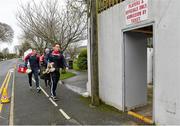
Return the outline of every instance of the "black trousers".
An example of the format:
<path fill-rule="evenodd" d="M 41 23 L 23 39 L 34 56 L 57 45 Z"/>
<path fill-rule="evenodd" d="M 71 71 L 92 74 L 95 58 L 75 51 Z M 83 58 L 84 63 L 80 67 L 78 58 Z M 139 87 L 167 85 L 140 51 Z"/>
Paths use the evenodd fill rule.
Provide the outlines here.
<path fill-rule="evenodd" d="M 56 92 L 57 86 L 60 76 L 60 74 L 59 70 L 57 70 L 55 71 L 50 74 L 51 80 L 51 94 L 52 96 L 56 96 Z"/>
<path fill-rule="evenodd" d="M 49 79 L 44 79 L 45 84 L 46 88 L 48 85 L 51 86 L 51 80 Z"/>
<path fill-rule="evenodd" d="M 51 85 L 51 81 L 50 74 L 44 74 L 44 79 L 45 85 L 47 88 L 48 84 L 50 86 Z"/>

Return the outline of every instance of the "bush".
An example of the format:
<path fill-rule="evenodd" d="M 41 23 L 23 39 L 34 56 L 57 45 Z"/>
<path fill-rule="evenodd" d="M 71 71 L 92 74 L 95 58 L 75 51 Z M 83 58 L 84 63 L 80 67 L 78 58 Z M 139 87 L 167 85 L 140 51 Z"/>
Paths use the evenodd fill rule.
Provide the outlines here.
<path fill-rule="evenodd" d="M 81 51 L 79 56 L 78 57 L 77 61 L 77 65 L 80 70 L 87 70 L 87 49 L 85 49 Z"/>
<path fill-rule="evenodd" d="M 80 70 L 78 66 L 77 65 L 77 59 L 75 59 L 73 63 L 73 69 L 77 71 L 79 71 Z"/>
<path fill-rule="evenodd" d="M 12 59 L 17 57 L 17 55 L 15 54 L 3 54 L 1 51 L 0 54 L 0 60 L 7 59 Z"/>

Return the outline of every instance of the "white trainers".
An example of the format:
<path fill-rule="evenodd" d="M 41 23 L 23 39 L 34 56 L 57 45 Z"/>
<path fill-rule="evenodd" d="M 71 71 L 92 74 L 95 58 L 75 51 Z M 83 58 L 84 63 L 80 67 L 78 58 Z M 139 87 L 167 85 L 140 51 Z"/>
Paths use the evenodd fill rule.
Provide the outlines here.
<path fill-rule="evenodd" d="M 40 87 L 37 87 L 37 92 L 39 93 L 41 91 Z"/>
<path fill-rule="evenodd" d="M 29 86 L 29 89 L 32 90 L 32 86 Z"/>
<path fill-rule="evenodd" d="M 58 101 L 59 99 L 55 96 L 51 96 L 51 97 L 54 101 Z"/>

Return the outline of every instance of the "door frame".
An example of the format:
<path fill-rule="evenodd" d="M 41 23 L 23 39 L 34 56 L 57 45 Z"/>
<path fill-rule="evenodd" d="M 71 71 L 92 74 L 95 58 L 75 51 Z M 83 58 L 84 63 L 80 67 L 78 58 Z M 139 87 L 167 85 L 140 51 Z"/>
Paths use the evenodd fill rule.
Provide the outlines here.
<path fill-rule="evenodd" d="M 123 77 L 122 84 L 123 82 L 122 87 L 123 90 L 122 91 L 123 96 L 122 97 L 122 108 L 124 112 L 126 111 L 125 102 L 125 93 L 126 95 L 125 88 L 125 38 L 124 36 L 126 32 L 137 29 L 145 27 L 152 26 L 153 30 L 152 29 L 153 33 L 153 39 L 152 37 L 153 41 L 153 64 L 152 62 L 153 66 L 153 76 L 152 74 L 153 78 L 153 99 L 152 114 L 152 120 L 154 123 L 155 119 L 155 81 L 156 83 L 155 79 L 156 80 L 155 76 L 156 72 L 155 74 L 156 69 L 155 64 L 156 55 L 155 51 L 156 53 L 156 49 L 155 46 L 156 48 L 155 39 L 156 38 L 155 31 L 155 22 L 153 21 L 150 22 L 145 24 L 141 24 L 134 26 L 133 26 L 126 28 L 122 29 L 122 31 L 121 31 L 123 39 L 122 38 L 122 42 L 123 40 L 122 45 L 123 43 L 122 48 L 122 60 L 123 58 L 122 67 L 123 68 L 122 71 L 123 75 L 122 79 Z"/>

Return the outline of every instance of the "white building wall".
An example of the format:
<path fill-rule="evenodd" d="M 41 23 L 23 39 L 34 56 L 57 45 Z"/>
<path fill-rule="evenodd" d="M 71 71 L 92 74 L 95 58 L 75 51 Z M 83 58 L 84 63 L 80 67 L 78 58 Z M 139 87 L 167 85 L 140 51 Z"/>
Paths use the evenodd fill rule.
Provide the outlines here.
<path fill-rule="evenodd" d="M 179 94 L 180 88 L 180 42 L 180 22 L 180 17 L 179 13 L 180 11 L 179 4 L 180 6 L 180 1 L 178 0 L 158 0 L 160 1 L 153 0 L 153 10 L 155 10 L 155 13 L 154 13 L 156 21 L 155 22 L 155 120 L 157 123 L 164 124 L 180 124 L 180 92 Z"/>
<path fill-rule="evenodd" d="M 119 5 L 112 8 L 107 11 L 105 11 L 99 15 L 99 25 L 99 88 L 100 98 L 108 104 L 109 104 L 117 108 L 122 109 L 122 61 L 122 45 L 120 44 L 121 34 L 121 30 L 116 27 L 120 27 L 120 16 L 119 14 L 120 10 Z"/>
<path fill-rule="evenodd" d="M 180 16 L 179 14 L 180 10 L 179 6 L 180 4 L 180 0 L 149 0 L 149 19 L 138 24 L 134 25 L 126 26 L 124 13 L 125 7 L 130 0 L 126 0 L 126 1 L 115 6 L 99 14 L 99 84 L 100 96 L 102 100 L 111 105 L 121 110 L 122 110 L 123 106 L 123 33 L 123 29 L 133 28 L 134 27 L 144 25 L 153 21 L 154 21 L 154 56 L 155 54 L 154 60 L 155 72 L 154 70 L 155 99 L 155 103 L 154 112 L 155 122 L 161 124 L 180 124 L 180 92 L 179 94 L 180 86 L 180 22 Z"/>

